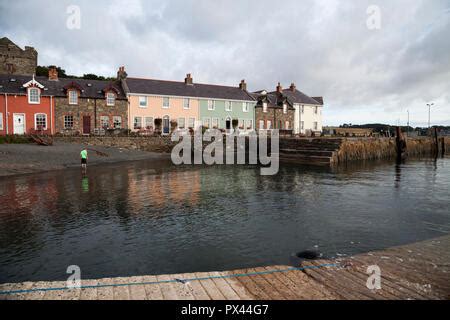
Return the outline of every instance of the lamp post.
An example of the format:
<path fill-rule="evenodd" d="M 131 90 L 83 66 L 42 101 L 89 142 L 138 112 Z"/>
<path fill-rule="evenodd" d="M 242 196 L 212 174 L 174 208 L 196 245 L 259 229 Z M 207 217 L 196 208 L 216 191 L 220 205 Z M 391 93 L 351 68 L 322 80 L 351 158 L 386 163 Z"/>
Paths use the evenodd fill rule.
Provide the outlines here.
<path fill-rule="evenodd" d="M 431 128 L 430 119 L 431 111 L 431 107 L 434 106 L 434 103 L 428 103 L 427 106 L 429 107 L 428 122 L 428 126 L 429 130 Z"/>

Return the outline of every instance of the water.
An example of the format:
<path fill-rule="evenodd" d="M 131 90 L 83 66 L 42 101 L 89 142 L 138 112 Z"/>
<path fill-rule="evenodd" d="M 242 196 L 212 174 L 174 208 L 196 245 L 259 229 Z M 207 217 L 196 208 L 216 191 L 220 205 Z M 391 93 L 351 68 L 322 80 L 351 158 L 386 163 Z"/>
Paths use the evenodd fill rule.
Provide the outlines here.
<path fill-rule="evenodd" d="M 91 167 L 85 178 L 78 169 L 0 179 L 0 283 L 10 282 L 67 279 L 66 269 L 70 265 L 80 265 L 83 279 L 93 278 L 222 270 L 289 263 L 290 254 L 309 249 L 319 250 L 327 257 L 347 255 L 409 243 L 450 234 L 450 159 L 412 160 L 400 165 L 389 162 L 373 162 L 335 169 L 326 169 L 284 166 L 276 177 L 261 177 L 257 167 L 215 167 L 175 168 L 170 165 L 141 162 Z"/>

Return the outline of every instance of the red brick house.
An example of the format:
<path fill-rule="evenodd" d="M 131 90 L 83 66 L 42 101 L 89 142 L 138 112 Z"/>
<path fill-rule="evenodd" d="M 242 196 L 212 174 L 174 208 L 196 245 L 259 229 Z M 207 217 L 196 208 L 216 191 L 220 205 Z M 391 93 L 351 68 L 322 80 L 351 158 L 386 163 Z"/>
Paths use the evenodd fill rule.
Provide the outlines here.
<path fill-rule="evenodd" d="M 54 93 L 50 92 L 45 84 L 40 79 L 30 76 L 0 75 L 0 135 L 15 134 L 29 134 L 37 132 L 44 134 L 54 134 L 55 130 L 54 113 L 55 115 Z"/>

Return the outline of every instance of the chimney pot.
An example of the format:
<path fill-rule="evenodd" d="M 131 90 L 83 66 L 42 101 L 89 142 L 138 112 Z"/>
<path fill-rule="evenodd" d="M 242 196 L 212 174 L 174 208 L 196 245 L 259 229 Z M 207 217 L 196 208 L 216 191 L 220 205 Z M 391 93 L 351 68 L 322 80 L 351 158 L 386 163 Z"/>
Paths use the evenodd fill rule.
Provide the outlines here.
<path fill-rule="evenodd" d="M 127 78 L 127 74 L 125 70 L 125 67 L 124 66 L 120 66 L 117 73 L 117 79 L 119 80 L 123 80 Z"/>
<path fill-rule="evenodd" d="M 56 68 L 57 67 L 50 67 L 48 71 L 48 79 L 51 81 L 56 81 L 60 80 L 58 78 L 58 72 Z"/>
<path fill-rule="evenodd" d="M 248 90 L 247 89 L 247 85 L 244 79 L 242 80 L 241 81 L 239 85 L 239 88 L 244 91 Z"/>
<path fill-rule="evenodd" d="M 190 73 L 189 72 L 186 76 L 185 80 L 185 84 L 188 85 L 193 85 L 193 79 Z"/>
<path fill-rule="evenodd" d="M 282 93 L 283 88 L 282 87 L 279 81 L 277 86 L 276 89 L 276 90 L 278 93 Z"/>
<path fill-rule="evenodd" d="M 296 86 L 295 83 L 291 83 L 290 88 L 290 90 L 294 92 L 296 90 Z"/>

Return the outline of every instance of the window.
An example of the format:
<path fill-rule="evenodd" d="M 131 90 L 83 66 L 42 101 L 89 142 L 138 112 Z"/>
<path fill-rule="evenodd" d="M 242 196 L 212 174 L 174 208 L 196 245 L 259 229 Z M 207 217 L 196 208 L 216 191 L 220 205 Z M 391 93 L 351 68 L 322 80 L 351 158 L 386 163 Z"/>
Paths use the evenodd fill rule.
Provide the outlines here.
<path fill-rule="evenodd" d="M 134 129 L 141 129 L 142 127 L 142 117 L 134 117 Z"/>
<path fill-rule="evenodd" d="M 271 120 L 267 120 L 267 129 L 272 129 L 272 124 Z"/>
<path fill-rule="evenodd" d="M 115 104 L 115 94 L 111 92 L 108 92 L 106 96 L 107 107 L 108 106 L 114 106 Z"/>
<path fill-rule="evenodd" d="M 72 115 L 68 115 L 64 116 L 64 128 L 67 129 L 73 129 L 74 121 L 74 119 Z"/>
<path fill-rule="evenodd" d="M 219 119 L 217 118 L 212 118 L 212 126 L 214 129 L 218 129 L 219 125 Z"/>
<path fill-rule="evenodd" d="M 226 111 L 230 111 L 228 112 L 232 111 L 232 103 L 233 102 L 229 101 L 227 103 L 226 101 L 225 110 Z"/>
<path fill-rule="evenodd" d="M 183 100 L 183 105 L 184 109 L 190 109 L 190 99 L 186 98 Z"/>
<path fill-rule="evenodd" d="M 318 130 L 318 122 L 314 122 L 314 130 Z"/>
<path fill-rule="evenodd" d="M 69 93 L 69 104 L 72 105 L 77 105 L 78 103 L 78 92 L 75 90 L 70 90 Z"/>
<path fill-rule="evenodd" d="M 145 96 L 139 96 L 139 107 L 143 108 L 147 108 L 147 97 Z"/>
<path fill-rule="evenodd" d="M 114 116 L 113 119 L 113 125 L 115 129 L 121 129 L 122 127 L 122 117 L 120 116 Z"/>
<path fill-rule="evenodd" d="M 301 121 L 301 130 L 304 130 L 304 121 Z"/>
<path fill-rule="evenodd" d="M 181 129 L 185 129 L 185 118 L 179 118 L 178 121 L 178 128 Z"/>
<path fill-rule="evenodd" d="M 164 97 L 163 100 L 163 108 L 167 109 L 170 108 L 170 101 L 168 97 Z"/>
<path fill-rule="evenodd" d="M 40 102 L 40 90 L 37 88 L 32 88 L 28 89 L 28 102 L 31 104 L 39 104 Z"/>
<path fill-rule="evenodd" d="M 195 126 L 195 118 L 189 118 L 189 122 L 188 124 L 189 128 L 194 128 Z"/>
<path fill-rule="evenodd" d="M 35 129 L 38 130 L 46 130 L 47 128 L 46 114 L 35 114 Z"/>
<path fill-rule="evenodd" d="M 264 120 L 260 120 L 259 123 L 259 128 L 260 130 L 264 129 Z"/>
<path fill-rule="evenodd" d="M 203 126 L 207 128 L 210 128 L 210 118 L 203 118 Z"/>
<path fill-rule="evenodd" d="M 100 122 L 101 128 L 107 129 L 108 127 L 109 129 L 109 117 L 107 116 L 101 116 L 100 118 Z"/>
<path fill-rule="evenodd" d="M 0 130 L 3 130 L 3 113 L 0 113 Z"/>
<path fill-rule="evenodd" d="M 249 112 L 249 103 L 245 102 L 243 104 L 243 112 Z"/>
<path fill-rule="evenodd" d="M 239 129 L 242 129 L 242 131 L 245 127 L 245 120 L 241 119 L 239 121 Z"/>
<path fill-rule="evenodd" d="M 319 107 L 315 106 L 314 113 L 317 114 L 318 114 L 318 108 Z"/>
<path fill-rule="evenodd" d="M 208 100 L 208 110 L 212 111 L 215 110 L 215 101 L 211 100 Z"/>
<path fill-rule="evenodd" d="M 286 114 L 287 114 L 288 108 L 287 109 L 287 105 L 285 102 L 283 105 L 283 113 Z"/>
<path fill-rule="evenodd" d="M 249 119 L 251 120 L 247 120 L 247 128 L 248 130 L 252 130 L 253 128 L 253 120 Z"/>
<path fill-rule="evenodd" d="M 263 105 L 263 112 L 266 113 L 267 113 L 268 106 L 267 102 L 264 102 Z"/>
<path fill-rule="evenodd" d="M 145 127 L 148 131 L 149 130 L 154 128 L 154 121 L 153 117 L 145 117 Z"/>
<path fill-rule="evenodd" d="M 301 108 L 301 113 L 304 114 L 304 105 L 302 105 Z"/>
<path fill-rule="evenodd" d="M 285 129 L 288 130 L 290 129 L 290 122 L 289 121 L 285 121 Z"/>

